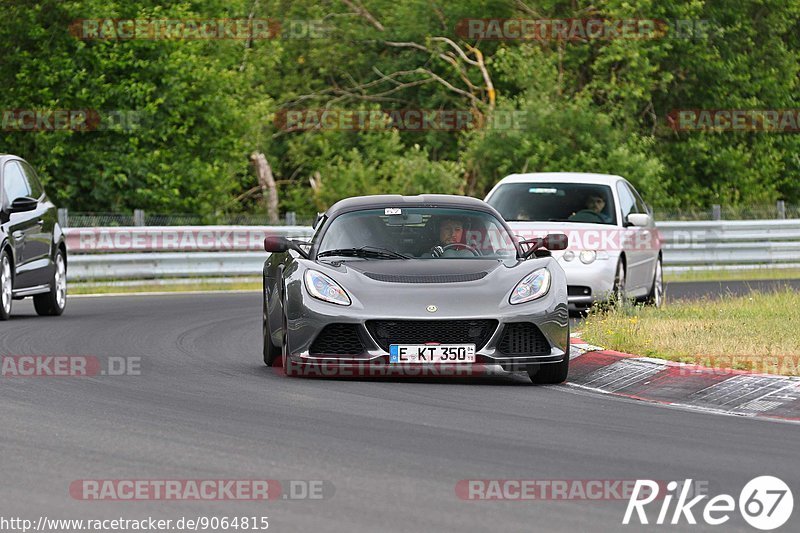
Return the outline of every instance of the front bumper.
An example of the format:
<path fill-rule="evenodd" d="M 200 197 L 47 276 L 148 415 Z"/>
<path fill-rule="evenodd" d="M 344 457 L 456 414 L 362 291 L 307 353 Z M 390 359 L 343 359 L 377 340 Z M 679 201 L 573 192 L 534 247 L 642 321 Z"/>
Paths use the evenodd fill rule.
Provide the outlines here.
<path fill-rule="evenodd" d="M 521 310 L 516 313 L 508 313 L 501 316 L 461 315 L 454 312 L 434 318 L 415 316 L 364 316 L 363 311 L 334 305 L 308 298 L 304 299 L 303 305 L 290 309 L 287 317 L 289 329 L 287 340 L 290 364 L 310 372 L 317 368 L 320 375 L 326 375 L 326 370 L 338 370 L 356 375 L 381 375 L 381 372 L 411 374 L 473 375 L 490 373 L 493 368 L 507 371 L 524 370 L 529 365 L 556 363 L 563 361 L 569 355 L 569 321 L 567 305 L 552 298 L 545 297 L 540 301 L 513 307 Z M 397 322 L 423 320 L 427 323 L 432 324 L 454 321 L 478 321 L 491 320 L 497 322 L 483 346 L 476 346 L 476 361 L 472 363 L 390 363 L 388 353 L 367 326 L 367 321 L 382 320 Z M 506 354 L 500 350 L 500 344 L 507 326 L 512 323 L 528 323 L 536 326 L 546 341 L 546 349 L 540 349 L 534 354 Z M 312 348 L 325 327 L 331 324 L 344 324 L 356 332 L 363 347 L 359 352 L 339 355 L 312 352 Z M 418 342 L 427 342 L 423 337 Z"/>
<path fill-rule="evenodd" d="M 609 254 L 607 259 L 597 259 L 591 264 L 584 264 L 576 257 L 571 261 L 565 261 L 562 256 L 558 257 L 558 264 L 562 267 L 566 274 L 568 289 L 568 300 L 570 310 L 582 309 L 590 306 L 597 301 L 605 301 L 613 291 L 618 255 Z M 589 290 L 589 295 L 585 294 L 584 288 Z"/>

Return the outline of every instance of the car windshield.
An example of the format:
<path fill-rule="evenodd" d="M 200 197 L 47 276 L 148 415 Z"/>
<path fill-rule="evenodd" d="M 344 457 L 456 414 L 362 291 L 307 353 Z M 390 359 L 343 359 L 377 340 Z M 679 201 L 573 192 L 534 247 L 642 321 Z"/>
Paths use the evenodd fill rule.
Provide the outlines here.
<path fill-rule="evenodd" d="M 577 183 L 509 183 L 500 185 L 488 201 L 508 221 L 544 221 L 598 223 L 616 225 L 616 211 L 611 187 L 606 185 Z"/>
<path fill-rule="evenodd" d="M 362 210 L 343 214 L 335 218 L 321 236 L 316 257 L 352 256 L 367 259 L 404 259 L 499 258 L 516 257 L 517 252 L 511 236 L 499 219 L 490 213 L 467 209 L 428 207 L 386 207 L 386 208 Z"/>

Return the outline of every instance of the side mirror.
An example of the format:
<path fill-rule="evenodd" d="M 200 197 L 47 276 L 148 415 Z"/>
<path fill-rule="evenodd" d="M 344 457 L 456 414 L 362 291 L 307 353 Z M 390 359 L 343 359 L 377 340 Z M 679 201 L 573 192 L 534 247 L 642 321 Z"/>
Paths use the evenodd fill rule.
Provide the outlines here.
<path fill-rule="evenodd" d="M 549 234 L 545 237 L 526 240 L 520 242 L 521 245 L 529 245 L 529 249 L 524 253 L 523 258 L 527 259 L 535 254 L 537 250 L 544 249 L 551 251 L 563 250 L 568 247 L 568 236 L 565 234 Z"/>
<path fill-rule="evenodd" d="M 644 227 L 648 226 L 652 223 L 652 219 L 650 215 L 646 214 L 638 213 L 633 213 L 628 215 L 626 221 L 628 226 Z"/>
<path fill-rule="evenodd" d="M 293 250 L 300 254 L 303 258 L 308 258 L 308 254 L 294 241 L 282 236 L 267 236 L 264 240 L 264 250 L 271 253 L 282 253 Z"/>
<path fill-rule="evenodd" d="M 28 197 L 19 197 L 13 201 L 10 207 L 10 212 L 13 213 L 24 212 L 31 211 L 36 209 L 38 205 L 38 200 Z"/>
<path fill-rule="evenodd" d="M 559 233 L 557 234 L 549 234 L 544 238 L 543 247 L 549 250 L 553 251 L 557 251 L 564 250 L 568 248 L 568 235 Z"/>

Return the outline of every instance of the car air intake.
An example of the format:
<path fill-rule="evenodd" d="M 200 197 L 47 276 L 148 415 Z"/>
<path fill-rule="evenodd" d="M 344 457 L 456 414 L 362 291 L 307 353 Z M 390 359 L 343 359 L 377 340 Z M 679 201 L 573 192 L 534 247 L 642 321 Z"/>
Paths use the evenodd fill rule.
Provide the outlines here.
<path fill-rule="evenodd" d="M 390 344 L 424 344 L 433 342 L 443 344 L 476 344 L 476 350 L 482 349 L 497 328 L 498 320 L 371 320 L 366 323 L 369 332 L 382 349 L 388 352 Z"/>
<path fill-rule="evenodd" d="M 422 284 L 429 283 L 454 283 L 476 281 L 485 277 L 488 272 L 477 272 L 475 273 L 435 275 L 419 275 L 395 274 L 363 273 L 368 277 L 374 280 L 383 282 L 396 283 Z"/>
<path fill-rule="evenodd" d="M 310 355 L 315 356 L 334 356 L 357 355 L 363 353 L 365 349 L 358 332 L 358 326 L 355 324 L 327 324 L 318 335 L 312 344 L 309 351 Z"/>
<path fill-rule="evenodd" d="M 534 355 L 547 355 L 551 353 L 551 349 L 549 343 L 539 328 L 534 324 L 526 322 L 505 323 L 501 338 L 498 344 L 498 350 L 505 355 L 513 356 Z"/>

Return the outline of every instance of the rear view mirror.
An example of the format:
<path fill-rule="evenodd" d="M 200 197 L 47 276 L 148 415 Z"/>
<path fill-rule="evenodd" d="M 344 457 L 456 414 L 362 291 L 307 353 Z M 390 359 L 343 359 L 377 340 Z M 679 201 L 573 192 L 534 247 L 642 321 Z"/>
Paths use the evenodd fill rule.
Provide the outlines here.
<path fill-rule="evenodd" d="M 10 212 L 15 213 L 31 211 L 36 209 L 38 205 L 38 200 L 28 197 L 19 197 L 13 201 L 10 207 Z"/>
<path fill-rule="evenodd" d="M 633 213 L 627 216 L 627 225 L 632 226 L 641 227 L 645 227 L 651 225 L 652 219 L 649 214 Z"/>
<path fill-rule="evenodd" d="M 264 247 L 267 252 L 274 253 L 282 253 L 286 252 L 291 249 L 290 242 L 288 239 L 282 236 L 267 236 L 264 240 Z"/>
<path fill-rule="evenodd" d="M 423 224 L 424 219 L 422 214 L 401 214 L 399 215 L 389 215 L 387 222 L 389 226 L 417 225 Z"/>
<path fill-rule="evenodd" d="M 562 234 L 549 234 L 544 238 L 543 247 L 549 250 L 554 251 L 565 250 L 568 246 L 568 237 L 566 234 Z"/>
<path fill-rule="evenodd" d="M 298 253 L 304 258 L 308 259 L 308 253 L 300 248 L 299 244 L 292 240 L 282 236 L 271 236 L 266 237 L 264 240 L 264 248 L 267 252 L 274 253 L 284 253 L 290 250 L 296 251 Z"/>

